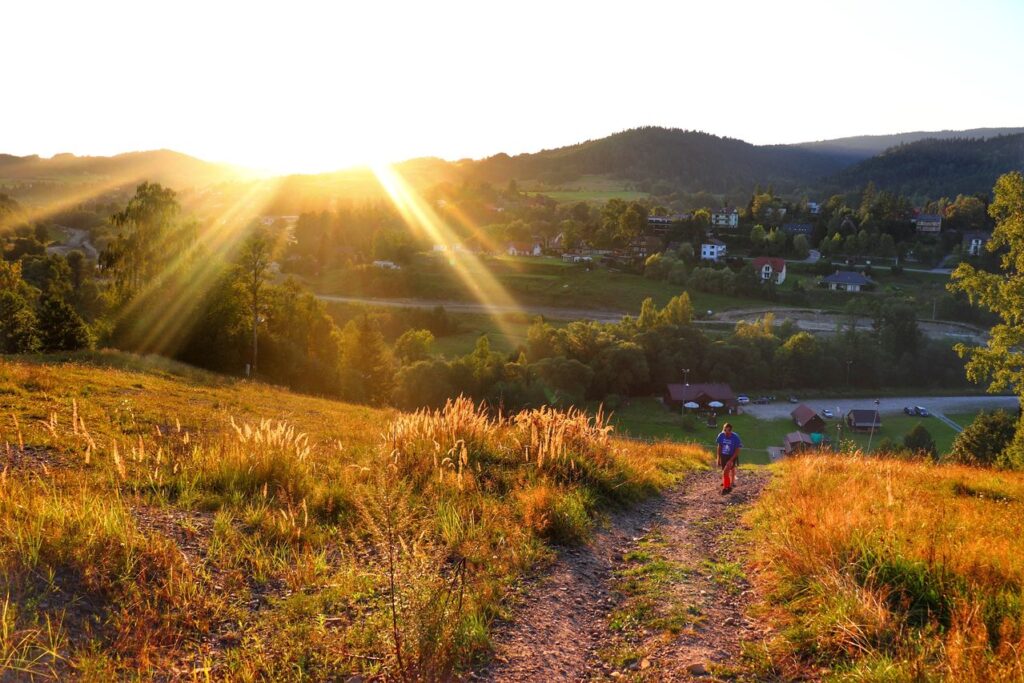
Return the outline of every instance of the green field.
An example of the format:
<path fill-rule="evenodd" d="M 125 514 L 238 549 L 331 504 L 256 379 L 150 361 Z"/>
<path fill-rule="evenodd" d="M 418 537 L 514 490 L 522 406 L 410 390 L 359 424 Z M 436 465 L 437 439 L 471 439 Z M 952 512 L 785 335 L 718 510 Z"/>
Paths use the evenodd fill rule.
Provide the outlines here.
<path fill-rule="evenodd" d="M 612 421 L 620 432 L 628 436 L 698 443 L 710 449 L 725 420 L 731 422 L 745 444 L 744 459 L 747 463 L 768 463 L 766 448 L 772 446 L 782 446 L 784 435 L 797 429 L 790 419 L 762 420 L 748 414 L 720 417 L 715 428 L 701 423 L 694 432 L 685 430 L 682 416 L 668 411 L 656 397 L 632 398 L 628 403 L 615 410 Z M 862 449 L 866 451 L 870 442 L 872 450 L 886 437 L 899 444 L 907 433 L 918 423 L 922 423 L 935 440 L 939 455 L 947 454 L 957 433 L 947 424 L 933 417 L 922 418 L 898 414 L 884 414 L 882 421 L 882 428 L 872 436 L 868 434 L 852 433 L 843 425 L 837 436 L 843 440 L 852 440 Z M 950 419 L 962 426 L 970 424 L 976 413 L 950 415 Z M 834 442 L 837 437 L 836 426 L 840 424 L 837 420 L 828 420 L 828 435 Z"/>
<path fill-rule="evenodd" d="M 612 199 L 620 199 L 626 201 L 635 201 L 648 199 L 649 193 L 625 189 L 619 190 L 594 190 L 580 189 L 578 190 L 556 190 L 527 192 L 531 195 L 543 195 L 560 202 L 589 202 L 602 203 Z"/>
<path fill-rule="evenodd" d="M 487 334 L 491 348 L 494 352 L 507 353 L 526 344 L 528 330 L 532 322 L 522 316 L 501 316 L 497 318 L 482 314 L 460 314 L 451 316 L 458 321 L 461 329 L 458 334 L 435 338 L 433 349 L 435 354 L 451 359 L 470 353 L 475 346 L 480 336 Z"/>
<path fill-rule="evenodd" d="M 545 184 L 535 183 L 525 184 L 523 188 L 527 194 L 536 195 L 543 195 L 560 202 L 577 202 L 582 201 L 600 203 L 613 199 L 620 199 L 626 201 L 635 201 L 649 198 L 649 193 L 636 190 L 623 184 L 622 180 L 596 175 L 586 175 L 572 181 L 549 186 Z"/>

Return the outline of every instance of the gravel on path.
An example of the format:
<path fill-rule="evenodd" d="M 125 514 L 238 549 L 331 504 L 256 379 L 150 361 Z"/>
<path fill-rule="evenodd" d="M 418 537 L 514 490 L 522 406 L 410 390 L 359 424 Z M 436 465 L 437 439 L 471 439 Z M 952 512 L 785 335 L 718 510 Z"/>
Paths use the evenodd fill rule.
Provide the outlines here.
<path fill-rule="evenodd" d="M 488 666 L 469 675 L 469 679 L 493 681 L 577 681 L 610 680 L 677 681 L 707 679 L 705 674 L 691 673 L 738 666 L 741 642 L 761 636 L 743 612 L 753 598 L 742 575 L 725 581 L 715 568 L 736 561 L 741 551 L 727 535 L 738 525 L 739 511 L 757 498 L 768 479 L 767 471 L 743 470 L 732 494 L 721 495 L 718 471 L 694 472 L 679 486 L 658 497 L 616 515 L 588 546 L 563 550 L 547 573 L 525 587 L 522 604 L 514 610 L 512 619 L 499 625 L 493 634 L 494 657 Z M 650 654 L 619 670 L 601 658 L 600 651 L 618 636 L 609 629 L 609 615 L 627 598 L 616 589 L 616 574 L 626 566 L 626 556 L 653 534 L 664 540 L 665 561 L 687 569 L 669 585 L 659 588 L 668 607 L 684 607 L 700 617 L 675 636 L 653 629 L 631 645 Z"/>

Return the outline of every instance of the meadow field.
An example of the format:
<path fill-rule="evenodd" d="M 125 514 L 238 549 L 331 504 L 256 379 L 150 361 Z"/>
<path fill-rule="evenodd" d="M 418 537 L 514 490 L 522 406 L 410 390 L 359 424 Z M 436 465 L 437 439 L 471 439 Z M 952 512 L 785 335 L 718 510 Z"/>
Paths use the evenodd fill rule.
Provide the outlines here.
<path fill-rule="evenodd" d="M 170 362 L 115 353 L 85 353 L 62 357 L 0 360 L 0 439 L 4 462 L 0 479 L 0 668 L 15 678 L 302 680 L 353 676 L 441 680 L 486 655 L 491 622 L 505 611 L 510 585 L 551 558 L 553 545 L 585 543 L 604 512 L 654 494 L 703 464 L 695 447 L 618 440 L 604 418 L 542 409 L 499 419 L 460 399 L 440 411 L 409 414 L 298 395 L 266 385 L 218 377 Z"/>
<path fill-rule="evenodd" d="M 779 464 L 765 494 L 749 514 L 750 570 L 760 600 L 754 614 L 772 627 L 772 635 L 761 643 L 747 644 L 747 662 L 754 679 L 873 681 L 1021 681 L 1024 677 L 1024 474 L 862 457 L 803 456 Z"/>

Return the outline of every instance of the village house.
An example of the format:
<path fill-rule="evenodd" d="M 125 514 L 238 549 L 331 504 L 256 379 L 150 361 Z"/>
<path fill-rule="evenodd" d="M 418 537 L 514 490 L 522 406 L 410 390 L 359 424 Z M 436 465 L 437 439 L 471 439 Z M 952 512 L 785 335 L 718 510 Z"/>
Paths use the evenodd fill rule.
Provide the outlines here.
<path fill-rule="evenodd" d="M 941 231 L 942 219 L 941 215 L 935 214 L 919 214 L 916 220 L 916 232 L 919 234 L 937 234 Z"/>
<path fill-rule="evenodd" d="M 969 231 L 964 234 L 962 242 L 964 252 L 970 256 L 975 257 L 980 255 L 988 242 L 991 238 L 991 233 L 983 231 Z"/>
<path fill-rule="evenodd" d="M 811 433 L 822 433 L 826 430 L 826 425 L 822 417 L 812 408 L 805 404 L 799 404 L 791 413 L 794 422 L 800 430 Z"/>
<path fill-rule="evenodd" d="M 507 245 L 507 254 L 511 256 L 541 256 L 543 250 L 540 242 L 512 242 Z"/>
<path fill-rule="evenodd" d="M 657 234 L 662 234 L 667 233 L 673 224 L 692 218 L 690 213 L 683 214 L 675 214 L 668 216 L 658 216 L 650 215 L 647 219 L 647 225 L 648 229 Z"/>
<path fill-rule="evenodd" d="M 701 243 L 701 251 L 700 258 L 703 260 L 717 261 L 725 257 L 727 251 L 725 243 L 715 238 L 710 238 Z"/>
<path fill-rule="evenodd" d="M 729 384 L 719 383 L 708 383 L 704 384 L 667 384 L 664 399 L 665 404 L 672 409 L 677 411 L 681 410 L 689 403 L 692 410 L 714 408 L 720 408 L 731 409 L 737 406 L 736 396 Z M 713 402 L 721 405 L 712 406 Z M 698 408 L 692 408 L 694 404 Z"/>
<path fill-rule="evenodd" d="M 835 291 L 858 292 L 874 286 L 875 282 L 871 279 L 856 271 L 836 271 L 835 273 L 823 279 L 820 283 L 830 290 Z"/>
<path fill-rule="evenodd" d="M 737 228 L 739 223 L 739 215 L 738 210 L 734 209 L 730 210 L 724 208 L 711 213 L 711 224 L 716 227 L 731 228 Z"/>
<path fill-rule="evenodd" d="M 659 252 L 663 249 L 663 241 L 654 235 L 643 235 L 633 238 L 630 242 L 628 248 L 628 254 L 631 259 L 644 260 L 649 256 Z"/>
<path fill-rule="evenodd" d="M 816 202 L 807 201 L 807 206 L 808 212 L 812 215 L 820 215 L 820 204 Z"/>
<path fill-rule="evenodd" d="M 780 285 L 785 281 L 786 275 L 786 264 L 784 259 L 777 257 L 772 257 L 762 256 L 753 259 L 752 264 L 754 268 L 763 282 L 772 281 L 776 284 Z"/>
<path fill-rule="evenodd" d="M 818 446 L 810 435 L 800 431 L 796 431 L 788 434 L 784 437 L 784 453 L 787 455 L 793 455 L 805 451 L 814 449 Z"/>
<path fill-rule="evenodd" d="M 810 236 L 813 232 L 813 225 L 809 223 L 797 223 L 792 222 L 783 224 L 782 231 L 791 236 L 800 235 Z"/>
<path fill-rule="evenodd" d="M 374 266 L 381 269 L 390 270 L 400 270 L 401 266 L 389 260 L 376 260 L 372 262 Z"/>
<path fill-rule="evenodd" d="M 881 417 L 877 410 L 869 409 L 855 409 L 848 412 L 846 418 L 847 425 L 854 430 L 861 432 L 879 430 L 882 425 Z"/>
<path fill-rule="evenodd" d="M 589 255 L 585 255 L 577 252 L 565 252 L 560 256 L 564 262 L 571 263 L 589 263 L 593 261 L 593 257 Z"/>

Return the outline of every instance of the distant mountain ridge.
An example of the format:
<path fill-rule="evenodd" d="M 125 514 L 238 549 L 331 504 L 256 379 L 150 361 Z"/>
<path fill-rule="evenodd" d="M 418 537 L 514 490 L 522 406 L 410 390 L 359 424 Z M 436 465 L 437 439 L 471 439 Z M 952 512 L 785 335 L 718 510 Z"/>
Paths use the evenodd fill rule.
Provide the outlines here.
<path fill-rule="evenodd" d="M 829 180 L 840 188 L 859 188 L 872 181 L 877 187 L 911 196 L 954 196 L 958 194 L 989 194 L 998 176 L 1013 170 L 1024 170 L 1024 133 L 1012 135 L 1002 135 L 986 139 L 954 138 L 941 139 L 929 138 L 897 146 L 845 169 Z"/>
<path fill-rule="evenodd" d="M 744 194 L 756 185 L 771 186 L 778 192 L 820 197 L 837 192 L 853 192 L 872 180 L 877 186 L 919 197 L 952 196 L 959 193 L 987 192 L 1000 173 L 1024 167 L 1024 127 L 871 135 L 785 145 L 759 145 L 703 132 L 661 127 L 641 127 L 563 147 L 516 155 L 498 154 L 483 159 L 451 161 L 434 158 L 412 159 L 395 165 L 411 185 L 422 189 L 441 182 L 485 182 L 532 181 L 546 187 L 557 187 L 587 176 L 605 177 L 640 186 L 659 186 L 677 191 Z M 0 187 L 40 182 L 54 185 L 85 184 L 106 187 L 130 187 L 146 179 L 181 190 L 253 178 L 253 174 L 232 165 L 212 163 L 168 149 L 98 157 L 61 154 L 48 159 L 0 154 Z M 318 205 L 333 198 L 381 198 L 385 193 L 368 169 L 349 169 L 312 175 L 289 175 L 279 179 L 278 196 L 310 197 L 310 203 Z M 290 201 L 289 206 L 305 206 L 305 201 Z"/>
<path fill-rule="evenodd" d="M 209 162 L 175 151 L 163 149 L 150 151 L 131 152 L 112 156 L 77 156 L 73 154 L 58 154 L 48 159 L 33 155 L 22 157 L 0 153 L 0 180 L 9 183 L 25 182 L 88 183 L 101 182 L 115 184 L 128 184 L 145 180 L 164 183 L 176 187 L 204 186 L 251 175 L 239 167 Z"/>
<path fill-rule="evenodd" d="M 809 142 L 797 143 L 793 145 L 801 148 L 830 154 L 850 164 L 858 162 L 880 154 L 893 147 L 928 139 L 944 140 L 965 138 L 974 139 L 987 139 L 1000 136 L 1024 133 L 1024 127 L 1014 127 L 994 128 L 990 127 L 961 130 L 917 131 L 904 133 L 856 136 Z"/>

